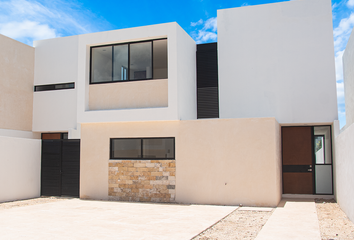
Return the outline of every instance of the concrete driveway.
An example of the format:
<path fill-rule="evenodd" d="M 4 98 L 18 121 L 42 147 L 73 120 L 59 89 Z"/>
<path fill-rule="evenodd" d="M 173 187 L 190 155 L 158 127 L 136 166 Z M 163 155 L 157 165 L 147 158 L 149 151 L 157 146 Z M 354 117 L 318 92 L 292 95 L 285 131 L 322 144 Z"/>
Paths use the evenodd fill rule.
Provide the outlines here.
<path fill-rule="evenodd" d="M 101 201 L 94 201 L 74 199 L 8 209 L 0 211 L 0 239 L 86 239 L 143 239 L 190 239 L 227 215 L 237 208 L 228 206 L 188 205 L 166 204 L 134 203 Z"/>

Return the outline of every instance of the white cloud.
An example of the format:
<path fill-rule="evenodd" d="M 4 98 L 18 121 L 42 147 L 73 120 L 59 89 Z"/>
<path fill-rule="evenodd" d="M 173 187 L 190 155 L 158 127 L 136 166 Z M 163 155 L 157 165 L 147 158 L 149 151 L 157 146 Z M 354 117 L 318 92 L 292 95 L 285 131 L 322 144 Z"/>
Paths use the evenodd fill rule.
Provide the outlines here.
<path fill-rule="evenodd" d="M 191 25 L 192 27 L 196 27 L 195 26 L 203 24 L 203 20 L 201 19 L 196 22 L 191 22 L 190 26 Z"/>
<path fill-rule="evenodd" d="M 80 5 L 76 4 L 75 1 L 59 0 L 0 0 L 0 33 L 20 41 L 31 45 L 32 41 L 37 40 L 62 36 L 81 34 L 100 30 L 101 26 L 109 25 L 105 20 L 99 19 L 89 11 L 82 9 Z"/>
<path fill-rule="evenodd" d="M 337 82 L 339 80 L 343 80 L 343 66 L 342 59 L 344 52 L 344 50 L 340 51 L 337 51 L 335 55 L 335 64 L 336 74 L 336 78 Z"/>
<path fill-rule="evenodd" d="M 349 17 L 345 18 L 342 19 L 339 24 L 334 30 L 333 32 L 334 38 L 334 43 L 335 49 L 336 51 L 341 50 L 345 47 L 345 45 L 347 42 L 351 33 L 352 29 L 354 25 L 354 13 L 352 12 Z"/>
<path fill-rule="evenodd" d="M 199 30 L 198 33 L 197 38 L 196 36 L 197 43 L 204 43 L 210 40 L 216 41 L 217 39 L 217 34 L 213 32 L 209 32 L 204 30 Z"/>
<path fill-rule="evenodd" d="M 346 4 L 349 8 L 353 8 L 354 6 L 354 0 L 348 0 L 347 4 Z"/>
<path fill-rule="evenodd" d="M 344 82 L 342 81 L 337 81 L 336 84 L 337 90 L 337 94 L 338 104 L 342 104 L 343 102 L 343 105 L 345 101 L 344 98 Z"/>
<path fill-rule="evenodd" d="M 34 39 L 45 39 L 58 37 L 54 29 L 50 28 L 47 24 L 39 24 L 41 23 L 26 20 L 22 22 L 9 22 L 4 24 L 0 24 L 0 33 L 7 36 L 11 38 L 18 39 L 26 38 L 26 37 Z"/>
<path fill-rule="evenodd" d="M 191 34 L 195 41 L 199 44 L 199 43 L 203 43 L 211 41 L 216 41 L 217 39 L 217 19 L 215 16 L 204 21 L 201 18 L 198 22 L 196 22 L 200 24 L 195 24 L 194 27 L 198 28 L 200 29 L 195 29 Z M 191 26 L 193 26 L 193 25 L 191 23 Z M 202 26 L 198 26 L 199 25 L 200 25 Z"/>
<path fill-rule="evenodd" d="M 207 19 L 204 24 L 203 30 L 209 30 L 209 29 L 214 32 L 218 31 L 217 30 L 217 19 L 216 17 L 212 17 L 212 18 Z"/>

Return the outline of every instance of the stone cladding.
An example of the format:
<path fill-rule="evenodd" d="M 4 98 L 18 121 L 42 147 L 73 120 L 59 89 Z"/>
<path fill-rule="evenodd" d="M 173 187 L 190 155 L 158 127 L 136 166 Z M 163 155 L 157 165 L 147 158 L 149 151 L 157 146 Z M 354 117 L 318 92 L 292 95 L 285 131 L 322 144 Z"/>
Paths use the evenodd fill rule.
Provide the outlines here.
<path fill-rule="evenodd" d="M 175 177 L 176 169 L 175 160 L 109 160 L 109 187 L 108 191 L 110 200 L 145 202 L 174 202 L 176 193 L 175 186 Z"/>

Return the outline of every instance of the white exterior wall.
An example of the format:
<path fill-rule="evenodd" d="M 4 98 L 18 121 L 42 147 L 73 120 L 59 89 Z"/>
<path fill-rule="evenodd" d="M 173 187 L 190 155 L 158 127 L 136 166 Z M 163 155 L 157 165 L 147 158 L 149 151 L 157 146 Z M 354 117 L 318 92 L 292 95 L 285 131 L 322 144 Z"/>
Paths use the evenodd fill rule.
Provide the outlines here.
<path fill-rule="evenodd" d="M 102 122 L 146 121 L 161 120 L 177 120 L 185 116 L 189 118 L 193 117 L 191 113 L 194 110 L 194 116 L 196 116 L 196 107 L 192 104 L 184 107 L 188 109 L 182 109 L 185 114 L 179 113 L 178 102 L 178 85 L 181 80 L 182 86 L 186 81 L 195 83 L 195 69 L 191 70 L 193 66 L 188 65 L 192 60 L 195 61 L 195 42 L 187 35 L 178 38 L 177 34 L 184 30 L 176 23 L 167 23 L 156 25 L 104 32 L 82 35 L 79 36 L 78 63 L 78 94 L 77 109 L 78 113 L 77 118 L 79 123 Z M 89 60 L 90 46 L 100 45 L 124 42 L 128 42 L 162 38 L 168 38 L 168 107 L 143 108 L 139 109 L 103 110 L 88 111 L 89 77 L 90 66 Z M 183 96 L 189 99 L 196 99 L 196 92 L 187 90 Z M 189 77 L 185 80 L 185 76 L 184 72 L 188 73 L 194 71 L 194 77 Z M 178 64 L 180 56 L 185 61 L 185 65 Z M 179 54 L 179 53 L 194 50 L 192 53 Z M 182 49 L 186 45 L 188 49 Z M 189 107 L 193 110 L 188 110 Z"/>
<path fill-rule="evenodd" d="M 29 131 L 14 130 L 6 129 L 0 129 L 0 136 L 9 137 L 22 138 L 37 139 L 41 139 L 41 135 L 42 134 Z"/>
<path fill-rule="evenodd" d="M 354 222 L 354 206 L 353 202 L 354 196 L 354 147 L 354 124 L 352 124 L 336 137 L 335 142 L 335 153 L 336 159 L 335 164 L 336 188 L 336 199 L 341 208 L 346 214 L 350 220 Z"/>
<path fill-rule="evenodd" d="M 346 126 L 348 126 L 354 123 L 354 70 L 353 66 L 354 62 L 354 31 L 352 31 L 350 38 L 348 41 L 345 51 L 343 55 L 343 68 L 344 86 L 345 98 L 346 120 Z"/>
<path fill-rule="evenodd" d="M 75 88 L 77 85 L 77 70 L 78 60 L 77 56 L 78 42 L 78 35 L 70 37 L 51 39 L 34 42 L 35 52 L 35 68 L 34 85 L 42 85 L 75 82 Z M 66 89 L 68 90 L 61 90 L 34 92 L 33 103 L 33 131 L 42 132 L 64 132 L 70 129 L 76 128 L 76 117 L 77 113 L 76 109 L 77 89 Z"/>
<path fill-rule="evenodd" d="M 196 119 L 196 69 L 195 56 L 196 46 L 194 40 L 176 23 L 163 24 L 104 32 L 61 38 L 45 40 L 35 42 L 36 55 L 35 59 L 35 85 L 75 82 L 75 90 L 67 90 L 34 92 L 34 114 L 33 131 L 45 132 L 66 131 L 77 128 L 77 123 L 102 122 L 138 121 Z M 164 38 L 168 38 L 168 106 L 164 107 L 99 110 L 89 110 L 90 47 L 99 45 Z"/>
<path fill-rule="evenodd" d="M 280 124 L 332 122 L 338 118 L 337 111 L 336 88 L 331 4 L 331 0 L 296 0 L 286 2 L 221 10 L 218 10 L 218 51 L 219 73 L 219 102 L 221 118 L 240 118 L 275 117 Z"/>
<path fill-rule="evenodd" d="M 346 123 L 345 127 L 341 129 L 341 133 L 335 138 L 335 154 L 336 158 L 334 172 L 336 175 L 336 199 L 342 209 L 346 214 L 350 220 L 354 222 L 354 206 L 353 202 L 354 196 L 354 147 L 353 149 L 354 143 L 354 71 L 353 67 L 354 61 L 354 34 L 353 31 L 348 41 L 343 57 L 343 70 L 345 99 Z"/>
<path fill-rule="evenodd" d="M 40 180 L 41 158 L 41 140 L 16 138 L 0 136 L 0 151 L 1 155 L 0 168 L 0 202 L 11 201 L 15 200 L 32 198 L 40 196 Z"/>
<path fill-rule="evenodd" d="M 177 48 L 179 49 L 177 53 L 177 63 L 178 99 L 178 104 L 179 120 L 190 120 L 197 119 L 197 104 L 196 91 L 197 93 L 196 84 L 196 43 L 182 28 L 178 27 L 177 30 Z"/>

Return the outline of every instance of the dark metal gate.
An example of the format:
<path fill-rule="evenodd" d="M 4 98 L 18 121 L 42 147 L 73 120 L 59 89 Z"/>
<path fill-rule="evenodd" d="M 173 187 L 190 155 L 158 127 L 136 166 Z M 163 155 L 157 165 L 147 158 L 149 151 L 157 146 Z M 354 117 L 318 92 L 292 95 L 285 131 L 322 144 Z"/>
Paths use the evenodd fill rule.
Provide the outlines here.
<path fill-rule="evenodd" d="M 80 162 L 80 140 L 76 139 L 59 139 L 57 140 L 42 140 L 42 153 L 41 176 L 41 195 L 48 196 L 64 196 L 79 197 Z"/>

